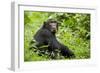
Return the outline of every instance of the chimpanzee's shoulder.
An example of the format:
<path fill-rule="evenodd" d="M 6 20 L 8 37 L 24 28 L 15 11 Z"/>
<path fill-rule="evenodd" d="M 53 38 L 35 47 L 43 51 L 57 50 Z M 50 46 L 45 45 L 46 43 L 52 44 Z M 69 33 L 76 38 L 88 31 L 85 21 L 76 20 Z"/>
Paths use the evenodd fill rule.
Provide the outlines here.
<path fill-rule="evenodd" d="M 44 36 L 51 36 L 53 34 L 47 29 L 41 29 L 40 32 L 41 30 L 40 34 L 42 34 Z"/>
<path fill-rule="evenodd" d="M 41 33 L 52 33 L 47 29 L 40 29 Z"/>

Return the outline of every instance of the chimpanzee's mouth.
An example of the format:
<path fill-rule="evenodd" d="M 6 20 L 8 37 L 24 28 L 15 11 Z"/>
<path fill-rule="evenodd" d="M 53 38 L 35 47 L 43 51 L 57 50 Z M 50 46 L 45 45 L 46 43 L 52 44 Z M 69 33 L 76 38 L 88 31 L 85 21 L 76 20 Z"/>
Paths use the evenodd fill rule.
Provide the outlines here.
<path fill-rule="evenodd" d="M 50 31 L 52 32 L 56 32 L 58 30 L 54 29 L 52 30 Z"/>

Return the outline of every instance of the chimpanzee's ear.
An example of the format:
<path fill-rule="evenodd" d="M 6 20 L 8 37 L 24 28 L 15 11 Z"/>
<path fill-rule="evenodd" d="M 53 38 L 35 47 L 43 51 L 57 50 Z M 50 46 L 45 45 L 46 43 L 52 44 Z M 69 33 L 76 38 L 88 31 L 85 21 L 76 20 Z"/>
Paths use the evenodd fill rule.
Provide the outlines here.
<path fill-rule="evenodd" d="M 46 24 L 45 20 L 43 24 Z"/>
<path fill-rule="evenodd" d="M 60 23 L 61 22 L 57 22 L 57 30 L 58 30 Z"/>
<path fill-rule="evenodd" d="M 47 24 L 48 23 L 44 21 L 43 26 L 43 28 L 45 28 Z"/>

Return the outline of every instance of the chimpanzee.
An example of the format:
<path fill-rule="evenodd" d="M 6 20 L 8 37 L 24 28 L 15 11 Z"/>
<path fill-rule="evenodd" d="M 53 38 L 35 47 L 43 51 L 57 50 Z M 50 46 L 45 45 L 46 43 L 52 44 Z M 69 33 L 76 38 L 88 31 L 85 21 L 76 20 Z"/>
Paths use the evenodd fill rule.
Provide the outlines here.
<path fill-rule="evenodd" d="M 44 22 L 42 27 L 38 30 L 34 36 L 35 41 L 38 42 L 36 45 L 38 47 L 45 45 L 48 45 L 48 48 L 47 46 L 49 53 L 50 51 L 51 55 L 56 53 L 56 50 L 59 50 L 60 55 L 62 55 L 64 57 L 69 57 L 67 58 L 75 57 L 74 53 L 70 50 L 69 49 L 68 47 L 62 44 L 57 40 L 56 35 L 55 35 L 58 29 L 58 24 L 59 24 L 56 20 L 52 19 L 49 19 L 45 22 Z"/>

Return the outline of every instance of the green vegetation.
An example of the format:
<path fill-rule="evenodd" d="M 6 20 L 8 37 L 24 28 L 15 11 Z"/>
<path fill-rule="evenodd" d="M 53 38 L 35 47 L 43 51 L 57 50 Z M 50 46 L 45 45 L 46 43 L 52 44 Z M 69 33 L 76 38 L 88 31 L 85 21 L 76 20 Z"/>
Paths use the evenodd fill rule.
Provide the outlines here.
<path fill-rule="evenodd" d="M 30 45 L 30 41 L 32 40 L 34 35 L 38 29 L 42 26 L 43 22 L 50 18 L 56 19 L 60 23 L 58 32 L 56 34 L 58 40 L 62 43 L 67 46 L 74 52 L 76 56 L 75 59 L 86 59 L 90 58 L 90 14 L 82 13 L 63 13 L 59 12 L 61 13 L 53 12 L 37 12 L 25 11 L 24 14 L 24 61 L 37 61 L 52 60 L 46 55 L 44 55 L 40 56 L 36 53 L 32 50 L 29 49 Z"/>

